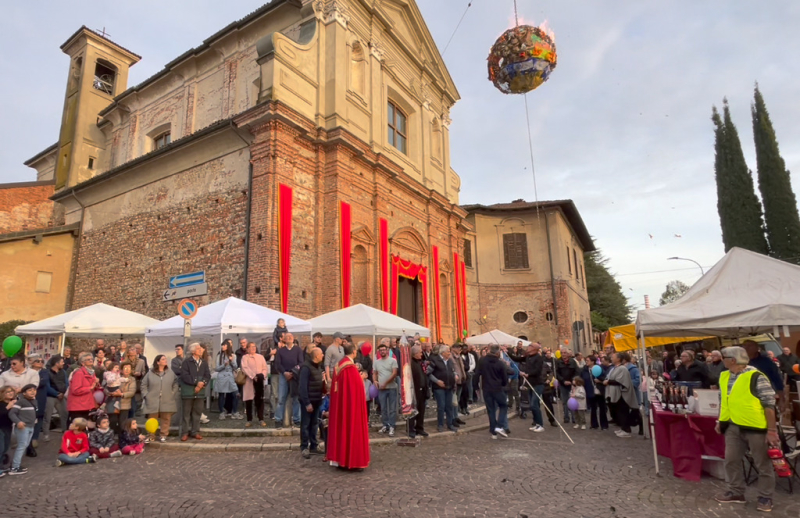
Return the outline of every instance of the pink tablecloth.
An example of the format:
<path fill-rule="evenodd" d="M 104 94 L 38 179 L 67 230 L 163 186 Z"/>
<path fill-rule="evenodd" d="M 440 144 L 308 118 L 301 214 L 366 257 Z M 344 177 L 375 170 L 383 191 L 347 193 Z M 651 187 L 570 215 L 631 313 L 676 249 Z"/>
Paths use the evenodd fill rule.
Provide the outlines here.
<path fill-rule="evenodd" d="M 716 418 L 694 414 L 678 414 L 654 408 L 654 423 L 657 454 L 672 459 L 674 476 L 688 480 L 699 481 L 701 477 L 702 463 L 702 455 L 724 458 L 725 454 L 725 445 L 724 436 L 717 434 L 715 428 Z"/>

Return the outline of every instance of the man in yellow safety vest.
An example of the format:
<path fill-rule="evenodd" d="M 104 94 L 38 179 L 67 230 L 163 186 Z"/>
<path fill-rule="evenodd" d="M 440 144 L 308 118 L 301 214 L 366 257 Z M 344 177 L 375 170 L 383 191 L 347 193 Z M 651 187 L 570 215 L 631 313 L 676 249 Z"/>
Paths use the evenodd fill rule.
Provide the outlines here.
<path fill-rule="evenodd" d="M 715 498 L 720 503 L 745 503 L 744 491 L 746 486 L 741 463 L 748 449 L 758 472 L 758 510 L 768 512 L 772 510 L 772 497 L 775 485 L 775 474 L 768 452 L 769 446 L 777 447 L 780 443 L 777 431 L 775 405 L 775 393 L 768 378 L 761 372 L 748 364 L 749 358 L 745 348 L 735 346 L 722 349 L 723 362 L 727 369 L 720 374 L 719 382 L 721 403 L 719 419 L 716 426 L 717 433 L 724 434 L 726 447 L 724 465 L 726 476 L 727 491 Z"/>

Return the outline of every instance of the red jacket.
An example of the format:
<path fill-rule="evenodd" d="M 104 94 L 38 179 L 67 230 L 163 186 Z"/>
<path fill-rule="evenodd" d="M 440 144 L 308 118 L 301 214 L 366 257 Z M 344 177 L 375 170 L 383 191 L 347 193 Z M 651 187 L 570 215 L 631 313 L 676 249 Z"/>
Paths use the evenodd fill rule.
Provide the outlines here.
<path fill-rule="evenodd" d="M 60 453 L 68 454 L 77 452 L 81 453 L 88 452 L 89 448 L 89 440 L 87 434 L 83 432 L 76 432 L 69 430 L 63 434 Z"/>
<path fill-rule="evenodd" d="M 93 386 L 96 379 L 93 373 L 90 373 L 85 367 L 81 367 L 74 372 L 70 381 L 67 399 L 67 408 L 69 412 L 82 412 L 94 410 L 97 405 L 93 395 L 94 391 Z"/>

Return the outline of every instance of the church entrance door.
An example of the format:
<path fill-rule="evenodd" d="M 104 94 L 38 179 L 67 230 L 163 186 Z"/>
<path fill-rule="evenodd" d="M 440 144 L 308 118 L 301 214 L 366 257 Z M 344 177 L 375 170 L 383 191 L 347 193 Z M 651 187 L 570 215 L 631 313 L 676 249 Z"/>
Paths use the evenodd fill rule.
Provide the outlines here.
<path fill-rule="evenodd" d="M 421 284 L 418 279 L 409 279 L 400 275 L 398 283 L 398 307 L 397 315 L 404 319 L 415 323 L 420 324 L 420 316 L 422 313 L 421 290 Z"/>

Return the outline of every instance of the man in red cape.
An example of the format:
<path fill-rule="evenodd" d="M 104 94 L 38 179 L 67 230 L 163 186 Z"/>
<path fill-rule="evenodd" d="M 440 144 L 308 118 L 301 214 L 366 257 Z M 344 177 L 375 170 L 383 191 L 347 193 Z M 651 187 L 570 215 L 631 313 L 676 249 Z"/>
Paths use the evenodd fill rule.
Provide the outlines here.
<path fill-rule="evenodd" d="M 353 360 L 356 355 L 356 346 L 348 342 L 344 347 L 345 356 L 336 367 L 330 399 L 328 438 L 326 446 L 326 459 L 334 466 L 344 469 L 362 470 L 368 466 L 370 460 L 368 422 L 364 381 Z"/>

